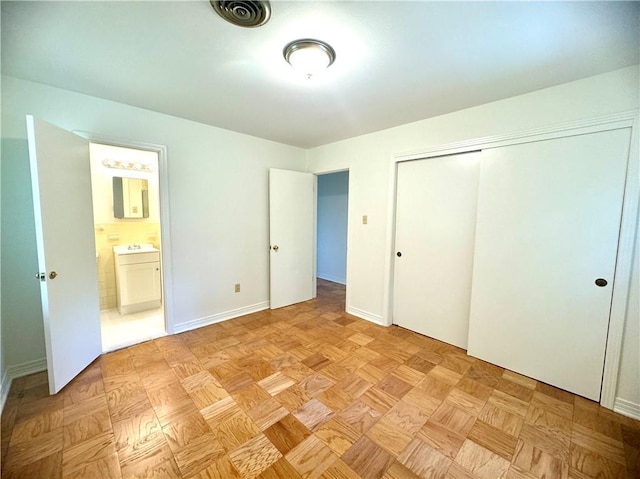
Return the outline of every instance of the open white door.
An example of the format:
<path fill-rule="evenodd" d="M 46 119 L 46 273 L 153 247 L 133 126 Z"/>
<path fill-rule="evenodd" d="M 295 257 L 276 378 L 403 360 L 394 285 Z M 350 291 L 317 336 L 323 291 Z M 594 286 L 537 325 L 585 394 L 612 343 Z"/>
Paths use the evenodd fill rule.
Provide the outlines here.
<path fill-rule="evenodd" d="M 59 391 L 101 353 L 101 339 L 94 235 L 89 155 L 89 141 L 31 116 L 27 116 L 27 127 L 32 183 L 40 284 L 50 393 L 54 394 Z"/>
<path fill-rule="evenodd" d="M 270 308 L 274 309 L 308 300 L 315 296 L 313 260 L 314 254 L 314 199 L 315 175 L 308 173 L 275 169 L 269 169 L 270 271 Z"/>

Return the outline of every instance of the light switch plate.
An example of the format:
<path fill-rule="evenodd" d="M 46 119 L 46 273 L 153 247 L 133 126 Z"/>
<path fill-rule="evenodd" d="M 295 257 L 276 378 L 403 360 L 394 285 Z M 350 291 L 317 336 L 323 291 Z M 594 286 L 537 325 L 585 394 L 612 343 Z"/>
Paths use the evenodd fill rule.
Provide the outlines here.
<path fill-rule="evenodd" d="M 363 215 L 362 218 L 362 224 L 366 225 L 367 223 L 368 225 L 368 217 L 367 215 Z"/>

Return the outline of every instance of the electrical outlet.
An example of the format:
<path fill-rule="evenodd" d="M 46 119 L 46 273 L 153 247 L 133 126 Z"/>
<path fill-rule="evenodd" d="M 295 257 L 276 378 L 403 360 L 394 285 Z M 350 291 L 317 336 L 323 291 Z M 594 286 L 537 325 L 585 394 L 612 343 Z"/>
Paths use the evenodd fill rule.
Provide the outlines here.
<path fill-rule="evenodd" d="M 235 284 L 235 291 L 236 293 L 240 292 L 240 284 L 238 283 L 239 284 Z"/>

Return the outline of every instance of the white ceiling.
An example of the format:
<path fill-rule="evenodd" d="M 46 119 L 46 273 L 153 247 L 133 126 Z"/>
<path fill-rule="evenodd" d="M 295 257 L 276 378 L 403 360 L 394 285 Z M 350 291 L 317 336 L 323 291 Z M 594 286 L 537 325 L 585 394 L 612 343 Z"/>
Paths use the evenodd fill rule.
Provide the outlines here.
<path fill-rule="evenodd" d="M 2 2 L 2 74 L 47 84 L 297 146 L 311 147 L 508 97 L 639 63 L 640 2 L 436 2 L 358 1 L 352 2 L 272 1 L 272 18 L 265 26 L 251 29 L 237 27 L 219 18 L 207 1 Z M 335 63 L 319 77 L 309 80 L 297 77 L 282 57 L 282 47 L 292 40 L 308 36 L 330 42 L 338 54 Z"/>

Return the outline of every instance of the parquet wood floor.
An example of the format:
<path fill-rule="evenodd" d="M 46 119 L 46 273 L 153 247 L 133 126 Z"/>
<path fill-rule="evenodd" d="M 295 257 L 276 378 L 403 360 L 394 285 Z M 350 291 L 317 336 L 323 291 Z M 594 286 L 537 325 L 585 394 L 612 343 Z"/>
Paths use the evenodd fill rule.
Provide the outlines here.
<path fill-rule="evenodd" d="M 461 479 L 640 478 L 640 423 L 600 407 L 598 404 L 470 357 L 463 350 L 397 327 L 383 328 L 344 313 L 344 287 L 319 280 L 317 299 L 278 310 L 261 312 L 178 335 L 168 336 L 101 356 L 56 396 L 49 396 L 44 372 L 15 380 L 2 416 L 2 478 L 31 478 L 340 479 Z"/>

